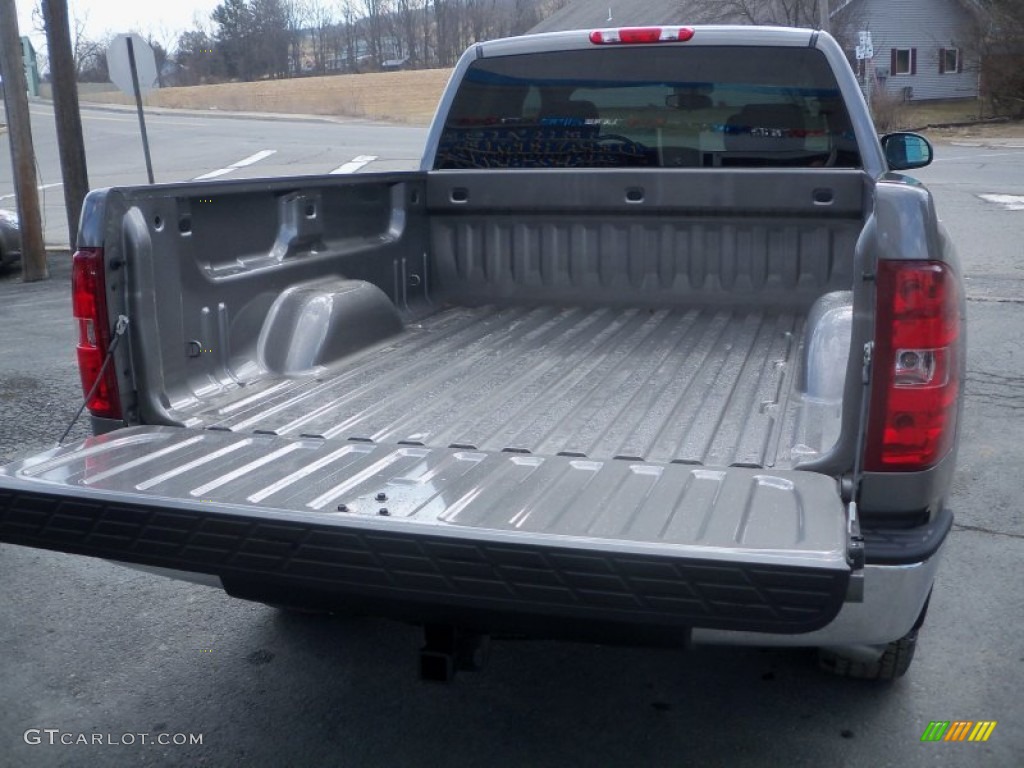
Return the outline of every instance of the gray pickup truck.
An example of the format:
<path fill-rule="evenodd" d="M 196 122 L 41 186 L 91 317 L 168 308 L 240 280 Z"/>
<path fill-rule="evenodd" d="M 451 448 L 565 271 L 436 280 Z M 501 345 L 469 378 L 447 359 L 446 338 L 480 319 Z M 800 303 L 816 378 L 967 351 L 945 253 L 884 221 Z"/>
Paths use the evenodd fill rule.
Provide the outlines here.
<path fill-rule="evenodd" d="M 73 302 L 82 384 L 96 436 L 16 461 L 0 470 L 0 540 L 111 560 L 220 587 L 233 596 L 291 608 L 387 616 L 426 627 L 421 672 L 438 679 L 478 660 L 486 637 L 507 634 L 643 644 L 733 644 L 819 647 L 823 667 L 847 676 L 892 679 L 910 665 L 952 515 L 948 507 L 964 372 L 964 295 L 957 257 L 923 185 L 896 172 L 930 163 L 932 147 L 913 133 L 878 138 L 846 56 L 829 35 L 810 30 L 738 27 L 656 27 L 569 32 L 476 43 L 460 60 L 439 106 L 418 171 L 173 184 L 95 190 L 86 199 L 73 269 Z"/>

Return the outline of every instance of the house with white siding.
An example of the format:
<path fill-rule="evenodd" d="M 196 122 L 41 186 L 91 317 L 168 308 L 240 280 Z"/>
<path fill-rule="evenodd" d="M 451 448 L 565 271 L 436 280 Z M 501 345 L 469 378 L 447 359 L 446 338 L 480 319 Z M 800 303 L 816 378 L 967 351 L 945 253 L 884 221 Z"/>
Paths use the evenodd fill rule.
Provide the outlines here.
<path fill-rule="evenodd" d="M 854 48 L 859 39 L 853 34 L 847 44 L 851 59 L 863 81 L 874 79 L 876 85 L 909 101 L 967 98 L 977 98 L 979 94 L 980 62 L 972 44 L 976 37 L 976 21 L 970 0 L 850 0 L 834 7 L 831 19 L 845 29 L 870 32 L 874 55 L 870 61 L 856 59 Z"/>
<path fill-rule="evenodd" d="M 883 88 L 907 100 L 977 98 L 979 91 L 979 61 L 970 44 L 975 35 L 974 0 L 831 0 L 832 32 L 848 52 L 866 87 Z M 531 32 L 656 24 L 748 23 L 752 20 L 737 13 L 734 3 L 722 11 L 722 4 L 698 0 L 575 0 L 538 24 Z M 749 4 L 755 11 L 755 20 L 761 23 L 785 23 L 785 3 L 772 8 L 772 0 Z M 860 31 L 870 32 L 874 51 L 873 60 L 858 62 L 854 54 Z"/>

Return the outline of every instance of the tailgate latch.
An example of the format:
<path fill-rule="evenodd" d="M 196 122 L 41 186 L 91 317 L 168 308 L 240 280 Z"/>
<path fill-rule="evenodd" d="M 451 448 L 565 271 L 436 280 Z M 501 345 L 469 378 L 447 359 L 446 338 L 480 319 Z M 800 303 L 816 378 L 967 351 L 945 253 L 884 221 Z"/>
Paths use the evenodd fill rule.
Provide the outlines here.
<path fill-rule="evenodd" d="M 847 602 L 864 602 L 864 570 L 866 562 L 865 543 L 860 526 L 857 500 L 859 496 L 863 469 L 862 459 L 867 428 L 868 411 L 874 342 L 867 342 L 863 348 L 862 375 L 862 386 L 858 432 L 850 500 L 847 506 L 847 560 L 852 570 L 846 598 Z"/>
<path fill-rule="evenodd" d="M 864 569 L 866 561 L 864 539 L 860 529 L 857 502 L 852 500 L 848 505 L 847 526 L 847 561 L 852 570 L 846 597 L 846 602 L 863 602 L 864 596 Z"/>

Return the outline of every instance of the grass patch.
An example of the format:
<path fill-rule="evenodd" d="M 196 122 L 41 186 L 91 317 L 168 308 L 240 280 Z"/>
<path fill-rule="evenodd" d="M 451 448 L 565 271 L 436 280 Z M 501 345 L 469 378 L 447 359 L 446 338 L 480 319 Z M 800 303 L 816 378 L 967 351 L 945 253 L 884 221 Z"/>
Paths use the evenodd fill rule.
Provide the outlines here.
<path fill-rule="evenodd" d="M 911 103 L 904 106 L 904 119 L 907 128 L 963 122 L 974 122 L 984 119 L 982 112 L 982 101 L 975 99 L 959 99 L 957 100 Z"/>
<path fill-rule="evenodd" d="M 429 123 L 450 74 L 448 69 L 399 72 L 358 74 L 169 88 L 154 91 L 144 97 L 145 106 L 207 110 L 213 109 L 229 111 L 324 115 L 410 123 Z M 125 104 L 135 103 L 132 98 L 120 92 L 80 94 L 81 102 Z"/>
<path fill-rule="evenodd" d="M 873 107 L 873 117 L 879 133 L 901 130 L 918 130 L 936 139 L 969 137 L 978 138 L 1015 138 L 1024 137 L 1024 121 L 990 117 L 983 101 L 975 99 L 964 99 L 906 103 L 890 98 L 879 98 L 876 94 L 876 102 Z"/>

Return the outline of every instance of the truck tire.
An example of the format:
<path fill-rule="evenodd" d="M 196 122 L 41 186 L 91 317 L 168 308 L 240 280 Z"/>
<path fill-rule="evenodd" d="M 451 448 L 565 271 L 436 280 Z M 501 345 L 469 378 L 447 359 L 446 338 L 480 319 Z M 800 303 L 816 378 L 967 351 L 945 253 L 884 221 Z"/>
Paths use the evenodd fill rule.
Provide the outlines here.
<path fill-rule="evenodd" d="M 891 681 L 903 676 L 907 672 L 914 657 L 919 630 L 923 625 L 930 601 L 930 591 L 919 616 L 910 631 L 903 637 L 887 644 L 881 656 L 875 662 L 866 662 L 827 648 L 818 649 L 819 668 L 839 676 L 853 679 L 884 680 Z"/>
<path fill-rule="evenodd" d="M 916 648 L 918 629 L 913 629 L 905 636 L 888 644 L 878 660 L 874 662 L 867 662 L 849 657 L 829 649 L 819 649 L 819 668 L 839 676 L 855 679 L 882 680 L 894 680 L 904 675 L 910 667 Z"/>

